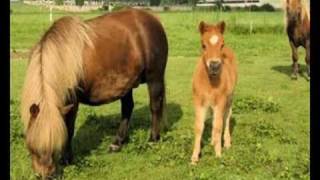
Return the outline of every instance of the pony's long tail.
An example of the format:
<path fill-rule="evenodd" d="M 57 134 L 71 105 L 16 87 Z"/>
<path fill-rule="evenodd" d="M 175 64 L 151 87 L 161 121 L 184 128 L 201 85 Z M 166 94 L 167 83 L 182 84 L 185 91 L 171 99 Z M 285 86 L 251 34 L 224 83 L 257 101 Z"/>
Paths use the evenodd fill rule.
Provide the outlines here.
<path fill-rule="evenodd" d="M 72 17 L 65 17 L 56 21 L 44 35 L 32 52 L 29 62 L 23 89 L 21 104 L 21 117 L 24 124 L 24 131 L 26 135 L 26 139 L 28 146 L 32 146 L 32 149 L 50 151 L 61 150 L 65 143 L 67 136 L 67 130 L 60 109 L 64 107 L 66 100 L 72 96 L 76 87 L 83 75 L 83 63 L 82 56 L 84 47 L 93 47 L 92 38 L 93 33 L 88 25 L 79 19 Z M 35 104 L 39 109 L 38 114 L 31 116 L 30 107 Z"/>

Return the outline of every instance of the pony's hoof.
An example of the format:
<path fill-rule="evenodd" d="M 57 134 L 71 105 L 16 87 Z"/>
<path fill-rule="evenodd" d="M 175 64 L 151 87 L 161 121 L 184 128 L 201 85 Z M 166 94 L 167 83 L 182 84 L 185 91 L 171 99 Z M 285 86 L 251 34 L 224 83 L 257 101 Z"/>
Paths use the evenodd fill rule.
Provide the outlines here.
<path fill-rule="evenodd" d="M 68 154 L 64 155 L 64 157 L 60 160 L 60 164 L 63 165 L 70 165 L 71 164 L 73 160 L 73 156 L 69 154 Z"/>
<path fill-rule="evenodd" d="M 292 74 L 291 77 L 292 80 L 297 80 L 298 78 L 299 77 L 295 74 Z"/>
<path fill-rule="evenodd" d="M 224 143 L 224 147 L 225 149 L 229 149 L 231 147 L 231 143 L 230 142 L 228 143 Z"/>
<path fill-rule="evenodd" d="M 149 142 L 156 142 L 160 140 L 160 135 L 155 135 L 157 136 L 150 135 Z"/>
<path fill-rule="evenodd" d="M 191 161 L 191 165 L 197 165 L 198 161 L 199 161 L 199 157 L 192 156 Z"/>
<path fill-rule="evenodd" d="M 121 150 L 121 146 L 115 144 L 111 144 L 109 147 L 109 152 L 119 152 Z"/>

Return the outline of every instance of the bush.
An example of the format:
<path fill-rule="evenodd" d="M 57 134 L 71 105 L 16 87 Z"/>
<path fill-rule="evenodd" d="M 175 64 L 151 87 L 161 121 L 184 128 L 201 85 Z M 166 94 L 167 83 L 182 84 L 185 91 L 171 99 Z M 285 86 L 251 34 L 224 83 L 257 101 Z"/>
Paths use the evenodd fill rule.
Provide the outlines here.
<path fill-rule="evenodd" d="M 170 9 L 170 7 L 168 6 L 164 6 L 163 10 L 165 11 L 169 11 Z"/>
<path fill-rule="evenodd" d="M 251 11 L 260 11 L 260 10 L 259 6 L 255 5 L 251 5 L 250 8 Z"/>
<path fill-rule="evenodd" d="M 54 0 L 55 4 L 58 5 L 63 5 L 64 1 L 65 0 Z"/>
<path fill-rule="evenodd" d="M 225 12 L 230 11 L 233 9 L 229 6 L 223 6 L 223 11 L 227 11 Z"/>
<path fill-rule="evenodd" d="M 75 0 L 75 4 L 79 6 L 83 6 L 84 4 L 84 0 Z"/>
<path fill-rule="evenodd" d="M 112 12 L 121 10 L 125 8 L 128 8 L 128 6 L 120 4 L 117 4 L 113 5 L 113 7 Z"/>
<path fill-rule="evenodd" d="M 261 11 L 266 11 L 271 12 L 275 11 L 275 9 L 271 4 L 267 3 L 265 4 L 264 4 L 260 7 Z"/>
<path fill-rule="evenodd" d="M 150 6 L 159 6 L 161 1 L 162 0 L 150 0 Z"/>

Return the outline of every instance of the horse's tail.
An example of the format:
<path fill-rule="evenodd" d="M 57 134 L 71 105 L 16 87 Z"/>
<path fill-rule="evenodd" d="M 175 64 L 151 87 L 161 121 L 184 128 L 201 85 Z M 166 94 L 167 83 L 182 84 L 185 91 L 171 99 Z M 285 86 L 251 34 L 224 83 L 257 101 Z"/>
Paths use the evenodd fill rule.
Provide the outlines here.
<path fill-rule="evenodd" d="M 79 19 L 72 17 L 65 17 L 56 21 L 45 34 L 40 41 L 35 47 L 31 54 L 24 84 L 21 102 L 21 117 L 24 124 L 24 131 L 26 135 L 26 139 L 28 146 L 40 151 L 58 151 L 63 149 L 67 136 L 67 131 L 61 111 L 65 104 L 67 99 L 74 95 L 74 90 L 83 75 L 83 63 L 82 56 L 84 47 L 93 47 L 91 39 L 92 32 L 89 26 Z M 32 107 L 37 107 L 36 114 L 32 114 Z"/>

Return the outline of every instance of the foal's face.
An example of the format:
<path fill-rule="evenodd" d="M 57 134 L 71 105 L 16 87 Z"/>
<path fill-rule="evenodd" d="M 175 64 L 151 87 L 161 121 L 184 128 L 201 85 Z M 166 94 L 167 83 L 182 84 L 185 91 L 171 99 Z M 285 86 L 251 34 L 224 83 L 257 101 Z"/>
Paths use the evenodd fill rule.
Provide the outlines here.
<path fill-rule="evenodd" d="M 220 74 L 223 63 L 224 55 L 222 52 L 222 50 L 224 46 L 224 40 L 223 35 L 225 27 L 225 25 L 224 21 L 220 22 L 219 23 L 215 25 L 211 25 L 207 24 L 202 21 L 199 25 L 199 30 L 201 35 L 202 55 L 202 59 L 204 62 L 210 76 L 216 76 Z"/>

